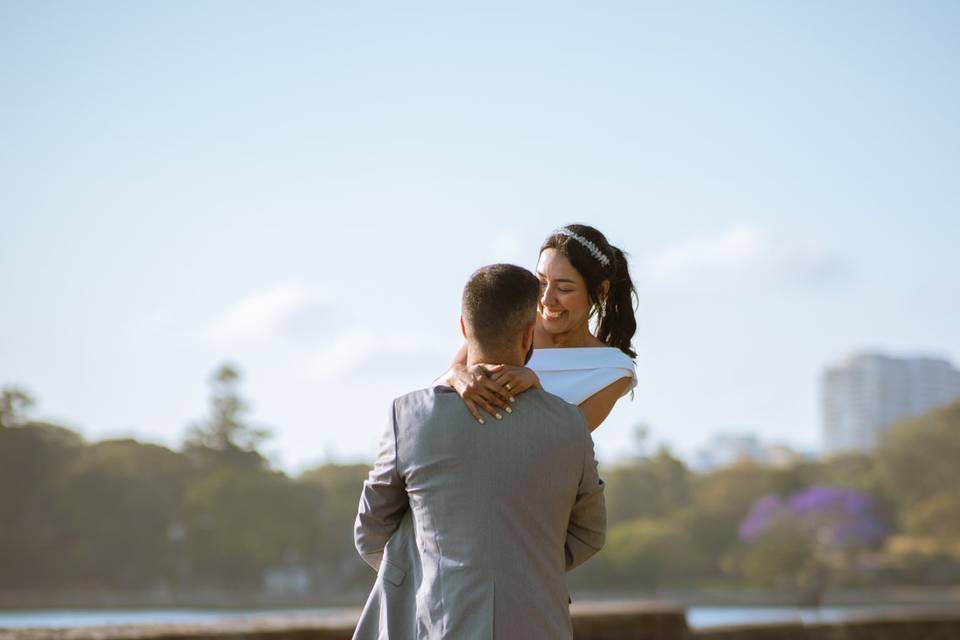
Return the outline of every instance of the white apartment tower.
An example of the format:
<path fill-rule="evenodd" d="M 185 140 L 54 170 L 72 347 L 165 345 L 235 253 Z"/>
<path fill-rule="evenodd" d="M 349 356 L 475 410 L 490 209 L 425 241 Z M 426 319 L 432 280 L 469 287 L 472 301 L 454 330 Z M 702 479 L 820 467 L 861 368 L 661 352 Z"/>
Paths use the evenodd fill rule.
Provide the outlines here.
<path fill-rule="evenodd" d="M 892 424 L 903 419 L 916 416 L 960 398 L 960 373 L 945 359 L 926 357 L 897 358 L 875 353 L 865 353 L 851 356 L 825 370 L 822 379 L 822 415 L 825 452 L 829 454 L 844 451 L 870 451 Z"/>

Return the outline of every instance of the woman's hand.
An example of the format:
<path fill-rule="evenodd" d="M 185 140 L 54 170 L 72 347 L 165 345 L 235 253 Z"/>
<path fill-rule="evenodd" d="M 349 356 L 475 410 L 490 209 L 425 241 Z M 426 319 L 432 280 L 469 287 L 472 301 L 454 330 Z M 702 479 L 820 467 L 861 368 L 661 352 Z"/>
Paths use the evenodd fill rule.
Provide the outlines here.
<path fill-rule="evenodd" d="M 483 418 L 479 410 L 478 405 L 497 419 L 503 418 L 499 410 L 513 412 L 508 404 L 514 401 L 512 389 L 514 385 L 507 386 L 503 383 L 495 381 L 491 375 L 504 365 L 475 364 L 470 366 L 454 364 L 447 375 L 447 383 L 454 388 L 464 401 L 469 411 L 480 424 L 484 424 Z"/>
<path fill-rule="evenodd" d="M 483 365 L 491 379 L 493 381 L 501 385 L 511 394 L 516 395 L 531 388 L 538 388 L 542 389 L 538 376 L 530 369 L 524 366 L 502 365 Z"/>

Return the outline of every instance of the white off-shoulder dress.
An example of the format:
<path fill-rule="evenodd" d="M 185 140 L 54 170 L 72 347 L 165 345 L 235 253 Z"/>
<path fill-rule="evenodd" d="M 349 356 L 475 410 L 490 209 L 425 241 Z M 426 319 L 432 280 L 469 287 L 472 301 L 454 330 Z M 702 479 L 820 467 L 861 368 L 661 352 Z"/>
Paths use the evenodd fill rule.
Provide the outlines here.
<path fill-rule="evenodd" d="M 630 377 L 632 382 L 622 395 L 630 394 L 637 383 L 635 366 L 632 360 L 619 349 L 611 347 L 584 347 L 582 348 L 557 348 L 535 349 L 527 366 L 535 372 L 539 378 L 544 390 L 560 397 L 572 404 L 578 405 L 588 398 L 621 378 Z"/>

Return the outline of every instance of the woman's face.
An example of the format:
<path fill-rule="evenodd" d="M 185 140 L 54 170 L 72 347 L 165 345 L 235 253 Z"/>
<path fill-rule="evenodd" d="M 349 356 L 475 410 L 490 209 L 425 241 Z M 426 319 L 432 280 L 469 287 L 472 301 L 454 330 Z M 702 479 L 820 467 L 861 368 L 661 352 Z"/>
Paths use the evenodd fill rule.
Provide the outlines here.
<path fill-rule="evenodd" d="M 537 267 L 537 276 L 540 281 L 540 296 L 538 304 L 538 319 L 542 328 L 549 333 L 557 334 L 580 330 L 589 331 L 588 323 L 591 303 L 584 279 L 566 257 L 553 248 L 548 248 L 541 253 Z"/>

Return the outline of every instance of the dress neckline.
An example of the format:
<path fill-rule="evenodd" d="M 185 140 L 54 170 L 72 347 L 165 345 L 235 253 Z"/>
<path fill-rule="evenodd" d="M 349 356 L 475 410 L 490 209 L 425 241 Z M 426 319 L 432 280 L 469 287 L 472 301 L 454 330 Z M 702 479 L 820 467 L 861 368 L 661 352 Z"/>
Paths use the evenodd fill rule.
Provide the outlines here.
<path fill-rule="evenodd" d="M 555 347 L 534 349 L 531 358 L 531 362 L 572 363 L 592 363 L 598 366 L 621 366 L 629 362 L 631 367 L 634 363 L 633 359 L 615 347 Z"/>

